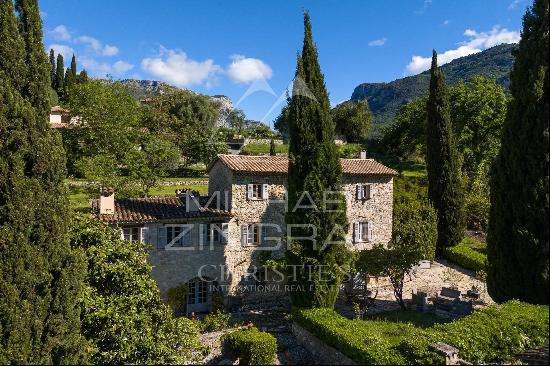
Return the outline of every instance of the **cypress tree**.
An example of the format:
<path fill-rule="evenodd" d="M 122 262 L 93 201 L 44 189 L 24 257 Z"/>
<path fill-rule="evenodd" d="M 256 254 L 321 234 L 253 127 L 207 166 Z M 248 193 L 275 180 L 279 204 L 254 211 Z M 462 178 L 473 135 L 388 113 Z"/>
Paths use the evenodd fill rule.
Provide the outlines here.
<path fill-rule="evenodd" d="M 271 139 L 270 144 L 270 156 L 276 156 L 276 148 L 275 143 L 273 139 Z"/>
<path fill-rule="evenodd" d="M 59 134 L 51 130 L 48 123 L 50 76 L 48 58 L 43 48 L 41 23 L 36 1 L 16 1 L 16 9 L 19 16 L 19 30 L 10 28 L 12 38 L 22 40 L 18 43 L 23 51 L 16 50 L 10 55 L 15 63 L 18 56 L 26 69 L 19 74 L 7 75 L 0 67 L 0 353 L 0 363 L 75 363 L 85 361 L 81 357 L 84 347 L 80 331 L 79 295 L 85 273 L 81 253 L 77 251 L 72 251 L 66 237 L 69 206 L 63 180 L 65 176 L 65 157 Z M 15 17 L 15 13 L 4 12 L 10 7 L 11 0 L 0 2 L 2 14 Z M 14 87 L 13 78 L 22 78 L 22 85 L 18 88 Z M 4 34 L 6 23 L 2 22 L 0 33 Z"/>
<path fill-rule="evenodd" d="M 511 89 L 512 100 L 508 109 L 507 121 L 504 127 L 500 152 L 494 163 L 491 176 L 491 205 L 489 227 L 487 240 L 488 260 L 488 290 L 494 301 L 501 302 L 511 299 L 518 299 L 532 303 L 547 304 L 549 303 L 549 162 L 549 79 L 550 71 L 548 65 L 549 19 L 549 0 L 535 0 L 534 5 L 524 14 L 522 35 L 511 75 Z"/>
<path fill-rule="evenodd" d="M 74 54 L 73 53 L 70 66 L 71 74 L 74 80 L 76 81 L 77 75 L 77 69 L 76 58 Z"/>
<path fill-rule="evenodd" d="M 50 68 L 51 88 L 55 90 L 56 84 L 56 66 L 55 53 L 53 49 L 50 49 L 49 59 L 50 63 Z"/>
<path fill-rule="evenodd" d="M 26 76 L 25 71 L 25 52 L 24 43 L 18 31 L 18 20 L 15 14 L 13 0 L 0 0 L 0 70 L 4 71 L 5 80 L 12 87 L 18 90 L 22 88 L 25 82 Z"/>
<path fill-rule="evenodd" d="M 62 54 L 58 54 L 57 58 L 56 73 L 56 85 L 55 89 L 58 94 L 59 97 L 62 98 L 64 93 L 65 83 L 65 76 L 64 59 Z"/>
<path fill-rule="evenodd" d="M 444 74 L 437 66 L 437 54 L 434 49 L 432 60 L 429 98 L 427 104 L 427 152 L 426 157 L 428 177 L 428 196 L 438 214 L 438 232 L 437 249 L 440 253 L 443 248 L 458 244 L 464 236 L 465 226 L 464 201 L 462 185 L 460 175 L 459 159 L 453 135 L 446 84 Z"/>
<path fill-rule="evenodd" d="M 344 244 L 347 223 L 345 199 L 341 193 L 329 195 L 330 199 L 340 202 L 325 208 L 322 201 L 326 192 L 341 192 L 341 167 L 334 140 L 335 134 L 335 126 L 331 117 L 329 100 L 321 70 L 318 61 L 317 51 L 313 41 L 310 18 L 307 11 L 304 15 L 305 32 L 302 53 L 298 57 L 292 96 L 289 105 L 289 130 L 288 211 L 286 215 L 286 223 L 292 225 L 311 225 L 315 227 L 316 232 L 309 227 L 300 229 L 292 228 L 290 235 L 295 238 L 300 237 L 313 236 L 315 241 L 307 239 L 293 239 L 288 244 L 287 256 L 291 289 L 290 295 L 293 305 L 300 307 L 333 307 L 339 292 L 342 276 L 340 269 L 348 270 L 350 256 Z"/>

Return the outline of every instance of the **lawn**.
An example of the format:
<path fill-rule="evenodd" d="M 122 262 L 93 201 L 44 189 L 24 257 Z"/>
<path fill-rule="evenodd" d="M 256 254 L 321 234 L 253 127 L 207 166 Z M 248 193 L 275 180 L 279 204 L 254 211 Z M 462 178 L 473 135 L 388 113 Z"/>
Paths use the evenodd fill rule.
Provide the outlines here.
<path fill-rule="evenodd" d="M 270 144 L 250 143 L 243 147 L 240 154 L 245 155 L 265 155 L 270 153 Z M 288 154 L 288 144 L 276 144 L 275 147 L 276 153 L 281 154 Z"/>

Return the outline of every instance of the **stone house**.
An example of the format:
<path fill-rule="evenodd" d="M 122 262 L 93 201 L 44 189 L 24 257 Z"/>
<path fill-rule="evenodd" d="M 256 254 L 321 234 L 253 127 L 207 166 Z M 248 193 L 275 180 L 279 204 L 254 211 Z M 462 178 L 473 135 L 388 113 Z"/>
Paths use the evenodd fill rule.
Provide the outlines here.
<path fill-rule="evenodd" d="M 153 267 L 152 276 L 157 282 L 161 292 L 181 284 L 188 284 L 190 290 L 187 308 L 188 312 L 208 311 L 212 291 L 219 291 L 229 296 L 238 296 L 249 287 L 282 280 L 282 275 L 263 269 L 259 261 L 261 256 L 281 257 L 285 250 L 286 227 L 285 219 L 288 160 L 286 156 L 260 156 L 220 155 L 209 167 L 208 196 L 201 196 L 196 192 L 187 191 L 171 197 L 124 199 L 115 199 L 113 192 L 103 192 L 102 197 L 92 203 L 100 219 L 121 230 L 121 235 L 128 240 L 139 240 L 152 245 L 149 260 Z M 347 246 L 355 250 L 367 249 L 378 243 L 387 244 L 392 237 L 393 179 L 397 172 L 371 159 L 342 159 L 343 189 L 347 205 L 347 215 L 350 226 L 346 239 Z"/>

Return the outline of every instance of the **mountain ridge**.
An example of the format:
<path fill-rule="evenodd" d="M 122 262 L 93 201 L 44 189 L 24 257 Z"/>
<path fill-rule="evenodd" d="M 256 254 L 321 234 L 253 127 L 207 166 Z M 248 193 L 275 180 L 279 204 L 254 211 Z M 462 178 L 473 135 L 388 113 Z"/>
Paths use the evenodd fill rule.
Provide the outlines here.
<path fill-rule="evenodd" d="M 400 107 L 419 97 L 424 96 L 428 92 L 430 74 L 428 70 L 419 74 L 397 79 L 390 82 L 368 83 L 361 83 L 354 89 L 350 101 L 357 102 L 367 99 L 373 115 L 373 123 L 378 126 L 391 123 Z M 459 58 L 441 66 L 447 81 L 451 85 L 468 80 L 475 75 L 483 75 L 493 79 L 508 91 L 509 87 L 509 74 L 512 68 L 514 59 L 512 52 L 517 48 L 517 44 L 501 44 L 477 53 Z"/>

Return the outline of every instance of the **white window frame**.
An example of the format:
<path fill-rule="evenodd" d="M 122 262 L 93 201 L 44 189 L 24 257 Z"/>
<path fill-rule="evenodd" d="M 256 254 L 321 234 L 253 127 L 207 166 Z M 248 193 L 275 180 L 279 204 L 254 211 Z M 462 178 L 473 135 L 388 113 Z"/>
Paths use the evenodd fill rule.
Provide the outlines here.
<path fill-rule="evenodd" d="M 188 225 L 180 224 L 164 224 L 165 236 L 165 248 L 179 247 L 183 247 L 192 243 L 185 243 L 186 237 L 192 233 L 192 229 Z M 174 229 L 179 227 L 180 231 L 176 237 L 172 237 L 169 242 L 169 229 Z"/>
<path fill-rule="evenodd" d="M 372 197 L 372 185 L 367 183 L 362 183 L 364 184 L 357 184 L 357 189 L 356 196 L 357 200 L 370 200 Z"/>
<path fill-rule="evenodd" d="M 373 225 L 371 221 L 358 221 L 354 223 L 353 230 L 354 230 L 353 234 L 354 238 L 353 238 L 355 243 L 361 243 L 372 242 L 373 238 Z"/>
<path fill-rule="evenodd" d="M 260 223 L 249 223 L 241 225 L 241 243 L 245 246 L 257 246 L 261 245 L 262 241 L 263 231 L 263 225 Z M 257 236 L 257 241 L 255 240 Z"/>
<path fill-rule="evenodd" d="M 247 196 L 248 200 L 264 200 L 268 198 L 268 192 L 269 186 L 268 184 L 254 183 L 251 183 L 247 184 Z"/>
<path fill-rule="evenodd" d="M 141 234 L 142 228 L 138 226 L 132 226 L 130 227 L 123 227 L 121 231 L 121 237 L 123 240 L 130 241 L 142 241 L 142 236 Z M 126 231 L 127 231 L 130 230 L 130 231 L 127 235 Z M 133 232 L 134 230 L 138 232 Z"/>

